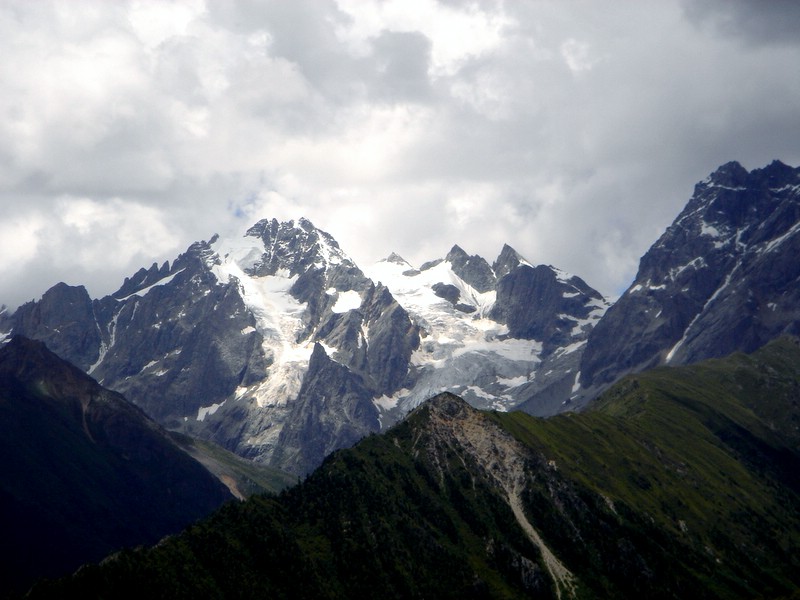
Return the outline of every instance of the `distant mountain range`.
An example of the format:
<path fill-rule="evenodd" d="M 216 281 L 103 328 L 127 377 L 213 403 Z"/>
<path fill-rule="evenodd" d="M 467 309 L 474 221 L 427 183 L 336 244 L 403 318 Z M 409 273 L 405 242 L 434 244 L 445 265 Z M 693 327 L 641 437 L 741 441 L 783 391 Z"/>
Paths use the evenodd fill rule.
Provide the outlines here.
<path fill-rule="evenodd" d="M 396 254 L 374 266 L 371 279 L 349 259 L 330 236 L 307 221 L 278 223 L 264 220 L 252 227 L 241 239 L 198 242 L 172 263 L 140 270 L 110 296 L 92 301 L 84 288 L 58 284 L 46 292 L 40 301 L 25 304 L 1 322 L 5 331 L 44 341 L 54 352 L 80 366 L 106 386 L 119 391 L 167 428 L 212 440 L 245 457 L 300 474 L 313 470 L 328 453 L 396 422 L 420 402 L 443 390 L 457 391 L 477 407 L 507 410 L 543 392 L 557 399 L 575 385 L 578 362 L 589 331 L 609 306 L 602 296 L 579 279 L 547 266 L 533 266 L 507 246 L 492 266 L 455 246 L 445 258 L 414 268 Z M 559 405 L 545 402 L 552 413 Z"/>
<path fill-rule="evenodd" d="M 749 173 L 737 163 L 726 164 L 699 184 L 684 211 L 645 255 L 634 283 L 613 306 L 582 280 L 550 266 L 532 264 L 507 245 L 492 263 L 455 246 L 445 257 L 414 267 L 395 254 L 362 272 L 330 235 L 306 221 L 261 220 L 239 238 L 195 243 L 172 262 L 139 270 L 112 295 L 92 300 L 84 288 L 58 284 L 38 299 L 0 317 L 0 332 L 42 340 L 53 351 L 128 398 L 166 428 L 213 441 L 243 457 L 300 475 L 313 471 L 330 452 L 393 425 L 428 397 L 448 390 L 480 409 L 519 410 L 544 416 L 583 407 L 622 375 L 665 363 L 680 365 L 741 350 L 751 351 L 782 334 L 799 330 L 800 170 L 777 162 Z"/>
<path fill-rule="evenodd" d="M 621 379 L 585 411 L 541 419 L 522 413 L 479 412 L 451 393 L 443 393 L 413 410 L 405 421 L 346 450 L 335 452 L 306 480 L 276 497 L 258 496 L 226 508 L 153 548 L 125 551 L 64 581 L 36 586 L 30 598 L 99 597 L 136 597 L 469 598 L 788 598 L 800 588 L 800 346 L 796 338 L 780 338 L 750 356 L 741 354 L 678 368 L 662 368 Z"/>
<path fill-rule="evenodd" d="M 0 313 L 0 407 L 5 461 L 0 477 L 5 596 L 15 596 L 38 576 L 58 576 L 127 545 L 150 544 L 198 519 L 228 500 L 306 480 L 280 494 L 234 502 L 150 550 L 124 551 L 61 582 L 37 585 L 32 597 L 218 596 L 380 597 L 788 597 L 800 587 L 800 408 L 800 291 L 800 170 L 777 162 L 749 172 L 736 162 L 724 165 L 697 186 L 689 204 L 643 258 L 634 283 L 613 305 L 579 278 L 547 265 L 534 265 L 506 245 L 492 263 L 455 245 L 445 257 L 414 267 L 395 254 L 362 272 L 334 239 L 308 222 L 259 221 L 240 238 L 195 242 L 173 262 L 138 270 L 111 296 L 92 300 L 84 288 L 59 284 L 11 314 Z"/>

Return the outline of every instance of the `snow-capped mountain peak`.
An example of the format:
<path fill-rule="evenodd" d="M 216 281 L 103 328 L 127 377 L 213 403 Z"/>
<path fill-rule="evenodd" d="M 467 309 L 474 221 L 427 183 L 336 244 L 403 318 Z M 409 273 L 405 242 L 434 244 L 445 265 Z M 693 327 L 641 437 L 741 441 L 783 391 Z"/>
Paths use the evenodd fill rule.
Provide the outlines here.
<path fill-rule="evenodd" d="M 39 303 L 24 307 L 10 330 L 62 344 L 58 349 L 108 386 L 122 392 L 167 427 L 210 438 L 245 456 L 302 474 L 317 465 L 324 455 L 400 419 L 412 407 L 443 390 L 461 394 L 476 406 L 508 411 L 544 391 L 572 387 L 575 377 L 573 367 L 598 308 L 599 294 L 546 266 L 534 267 L 507 245 L 493 267 L 483 258 L 454 245 L 446 257 L 415 268 L 396 253 L 374 265 L 366 276 L 332 237 L 305 219 L 284 222 L 264 218 L 240 236 L 217 236 L 193 244 L 172 262 L 139 270 L 112 295 L 92 302 L 84 288 L 55 287 Z"/>
<path fill-rule="evenodd" d="M 475 406 L 508 411 L 552 386 L 572 388 L 576 375 L 567 375 L 568 382 L 560 379 L 580 357 L 588 332 L 605 311 L 609 303 L 579 279 L 546 266 L 534 267 L 510 246 L 505 245 L 493 267 L 479 255 L 471 256 L 456 244 L 444 258 L 427 262 L 417 269 L 398 257 L 378 262 L 366 271 L 374 280 L 383 282 L 421 328 L 423 338 L 411 361 L 418 368 L 414 389 L 401 391 L 393 398 L 381 398 L 381 406 L 397 407 L 401 415 L 429 396 L 445 390 L 460 394 Z M 533 333 L 527 325 L 539 321 L 542 327 Z M 553 408 L 542 406 L 542 412 Z"/>
<path fill-rule="evenodd" d="M 261 240 L 263 250 L 260 260 L 256 261 L 250 268 L 255 275 L 270 275 L 282 268 L 288 270 L 291 275 L 301 274 L 312 268 L 321 269 L 342 265 L 355 268 L 355 264 L 340 248 L 337 242 L 327 233 L 318 229 L 307 219 L 301 219 L 296 223 L 292 220 L 284 222 L 265 219 L 257 223 L 246 232 L 245 237 Z"/>

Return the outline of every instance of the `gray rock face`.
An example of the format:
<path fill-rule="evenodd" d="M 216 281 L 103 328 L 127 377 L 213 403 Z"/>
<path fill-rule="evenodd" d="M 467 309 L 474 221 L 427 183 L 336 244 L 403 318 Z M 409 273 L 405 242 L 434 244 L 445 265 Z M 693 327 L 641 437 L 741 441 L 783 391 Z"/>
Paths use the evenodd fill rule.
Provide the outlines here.
<path fill-rule="evenodd" d="M 795 333 L 800 327 L 800 263 L 800 171 L 776 161 L 764 168 L 749 172 L 736 162 L 724 165 L 696 187 L 692 198 L 675 221 L 643 257 L 635 281 L 592 331 L 581 364 L 581 384 L 586 388 L 607 386 L 623 374 L 661 364 L 685 364 L 738 351 L 750 352 L 782 333 Z"/>
<path fill-rule="evenodd" d="M 167 276 L 150 283 L 151 277 L 132 287 L 133 277 L 120 291 L 95 303 L 99 321 L 98 325 L 103 335 L 98 362 L 89 371 L 108 386 L 124 394 L 162 424 L 173 429 L 180 428 L 188 415 L 196 415 L 202 407 L 222 401 L 240 386 L 259 380 L 267 372 L 268 360 L 262 349 L 262 337 L 255 328 L 255 320 L 246 307 L 234 283 L 221 285 L 209 271 L 207 260 L 213 254 L 208 243 L 196 243 L 175 261 Z"/>
<path fill-rule="evenodd" d="M 477 255 L 470 256 L 462 249 L 459 246 L 455 245 L 446 256 L 445 260 L 451 263 L 453 271 L 462 279 L 479 292 L 484 293 L 494 289 L 496 281 L 495 273 L 486 260 Z"/>
<path fill-rule="evenodd" d="M 405 309 L 398 304 L 385 286 L 378 285 L 367 292 L 362 305 L 368 333 L 367 354 L 370 366 L 369 372 L 376 389 L 390 394 L 409 383 L 409 363 L 411 354 L 419 345 L 420 340 L 418 327 L 414 325 Z"/>
<path fill-rule="evenodd" d="M 123 284 L 113 296 L 121 298 L 128 296 L 146 287 L 151 284 L 154 284 L 170 274 L 169 264 L 166 262 L 159 268 L 156 262 L 147 270 L 143 268 L 131 277 L 126 277 Z"/>
<path fill-rule="evenodd" d="M 504 244 L 500 254 L 493 264 L 492 268 L 498 280 L 508 274 L 521 264 L 527 262 L 511 247 L 507 244 Z"/>
<path fill-rule="evenodd" d="M 496 302 L 490 313 L 491 318 L 508 325 L 510 336 L 523 339 L 535 339 L 544 342 L 545 354 L 554 349 L 575 342 L 573 330 L 577 327 L 580 332 L 582 322 L 604 302 L 602 296 L 590 288 L 578 277 L 563 277 L 552 267 L 541 265 L 535 267 L 525 264 L 518 264 L 498 281 Z"/>
<path fill-rule="evenodd" d="M 454 305 L 457 303 L 461 295 L 460 291 L 455 285 L 439 282 L 434 284 L 431 288 L 436 295 L 446 300 Z"/>
<path fill-rule="evenodd" d="M 92 302 L 86 289 L 82 286 L 73 287 L 61 282 L 46 292 L 38 302 L 29 302 L 21 306 L 15 313 L 12 322 L 7 325 L 14 328 L 14 333 L 44 342 L 54 352 L 61 356 L 67 357 L 69 361 L 85 370 L 97 360 L 100 338 L 100 332 L 96 324 Z"/>
<path fill-rule="evenodd" d="M 380 429 L 377 409 L 372 402 L 373 391 L 361 376 L 329 358 L 320 344 L 315 344 L 309 363 L 309 367 L 292 412 L 281 431 L 273 461 L 296 473 L 308 473 L 318 466 L 323 458 L 335 450 L 352 446 L 363 437 Z"/>

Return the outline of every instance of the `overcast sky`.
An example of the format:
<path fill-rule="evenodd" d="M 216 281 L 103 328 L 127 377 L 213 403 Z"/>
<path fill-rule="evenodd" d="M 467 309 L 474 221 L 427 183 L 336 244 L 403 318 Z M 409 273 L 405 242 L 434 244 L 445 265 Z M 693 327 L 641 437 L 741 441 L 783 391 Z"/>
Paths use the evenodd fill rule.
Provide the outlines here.
<path fill-rule="evenodd" d="M 750 170 L 777 158 L 793 166 L 800 164 L 800 2 L 727 0 L 586 1 L 326 0 L 90 1 L 4 0 L 0 12 L 0 302 L 12 306 L 37 297 L 58 281 L 86 285 L 93 298 L 112 292 L 139 267 L 173 259 L 193 241 L 244 230 L 259 218 L 308 218 L 327 232 L 363 267 L 395 251 L 414 264 L 442 256 L 455 243 L 492 261 L 507 242 L 532 262 L 550 264 L 576 274 L 607 295 L 618 295 L 634 277 L 639 258 L 685 205 L 695 184 L 726 161 L 737 160 Z"/>

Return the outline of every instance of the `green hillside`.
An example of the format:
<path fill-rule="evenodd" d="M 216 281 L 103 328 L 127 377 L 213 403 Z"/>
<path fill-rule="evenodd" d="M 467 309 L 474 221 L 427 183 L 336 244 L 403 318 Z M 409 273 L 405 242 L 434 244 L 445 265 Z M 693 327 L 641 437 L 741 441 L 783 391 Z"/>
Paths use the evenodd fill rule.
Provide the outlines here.
<path fill-rule="evenodd" d="M 565 415 L 546 420 L 530 419 L 518 413 L 493 415 L 495 419 L 531 448 L 542 454 L 578 494 L 600 497 L 619 521 L 638 535 L 651 537 L 660 556 L 653 556 L 678 584 L 680 577 L 702 588 L 693 597 L 776 597 L 798 586 L 800 530 L 800 407 L 800 349 L 796 340 L 779 339 L 751 356 L 740 354 L 681 368 L 661 368 L 624 379 L 603 395 L 590 412 Z M 562 546 L 576 564 L 584 564 L 583 579 L 601 582 L 610 574 L 614 560 L 603 560 L 584 536 L 593 534 L 604 507 L 594 507 L 594 516 L 585 521 L 581 508 L 564 503 L 541 524 L 550 539 Z M 551 495 L 534 479 L 526 497 L 531 512 L 553 506 Z"/>
<path fill-rule="evenodd" d="M 520 413 L 479 413 L 448 393 L 430 400 L 385 435 L 368 437 L 354 448 L 336 453 L 299 485 L 274 496 L 256 496 L 243 503 L 227 505 L 211 517 L 150 549 L 125 551 L 67 580 L 38 587 L 31 597 L 355 598 L 771 598 L 790 597 L 800 587 L 800 439 L 797 402 L 800 398 L 800 349 L 796 341 L 783 339 L 750 356 L 738 355 L 689 367 L 660 369 L 625 379 L 608 391 L 589 412 L 542 420 Z"/>
<path fill-rule="evenodd" d="M 297 483 L 297 477 L 274 468 L 245 459 L 231 452 L 212 442 L 192 437 L 176 432 L 169 432 L 170 436 L 178 445 L 199 462 L 218 479 L 227 485 L 233 495 L 241 500 L 254 494 L 275 493 Z"/>

